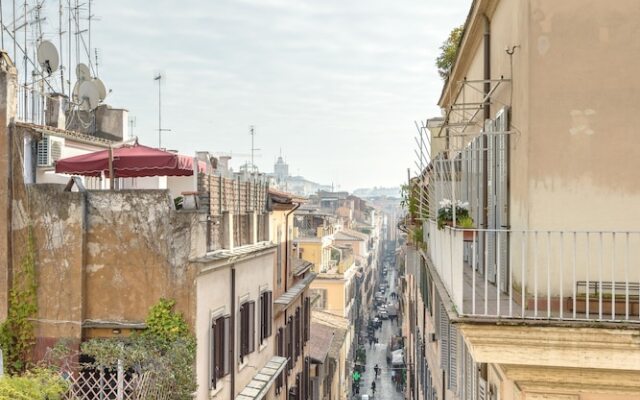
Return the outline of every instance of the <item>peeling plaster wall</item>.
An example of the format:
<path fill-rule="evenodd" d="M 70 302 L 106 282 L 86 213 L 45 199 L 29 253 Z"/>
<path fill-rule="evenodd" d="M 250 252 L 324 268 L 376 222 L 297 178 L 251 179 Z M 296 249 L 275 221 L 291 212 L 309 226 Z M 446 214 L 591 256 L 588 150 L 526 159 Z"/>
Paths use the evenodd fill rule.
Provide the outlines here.
<path fill-rule="evenodd" d="M 111 321 L 126 322 L 143 322 L 150 307 L 162 297 L 176 299 L 178 311 L 183 313 L 192 326 L 195 322 L 195 268 L 188 260 L 204 248 L 204 224 L 199 224 L 199 214 L 176 212 L 166 191 L 99 191 L 84 193 L 62 191 L 63 186 L 50 184 L 29 186 L 30 209 L 35 235 L 38 284 L 38 313 L 36 358 L 59 338 L 72 338 L 77 344 L 83 337 L 94 336 L 91 332 L 81 332 L 81 322 Z M 19 232 L 26 232 L 27 216 L 25 199 L 17 199 L 14 204 L 14 237 Z"/>
<path fill-rule="evenodd" d="M 83 199 L 80 193 L 63 192 L 60 185 L 38 185 L 29 187 L 29 196 L 31 200 L 32 220 L 35 238 L 38 293 L 38 318 L 41 322 L 36 325 L 36 336 L 43 347 L 53 344 L 56 338 L 72 338 L 79 342 L 81 335 L 81 322 L 83 318 L 83 302 L 84 298 L 82 265 L 83 221 L 84 208 Z M 14 229 L 23 229 L 26 225 L 26 213 L 14 219 Z M 20 200 L 13 209 L 23 209 L 24 203 Z"/>
<path fill-rule="evenodd" d="M 8 293 L 10 286 L 11 272 L 11 253 L 10 226 L 11 204 L 11 184 L 12 158 L 11 145 L 14 127 L 9 127 L 16 110 L 16 102 L 17 84 L 15 68 L 11 67 L 1 67 L 0 72 L 0 211 L 0 321 L 6 320 L 7 314 Z"/>
<path fill-rule="evenodd" d="M 191 298 L 194 284 L 194 272 L 190 265 L 192 226 L 198 226 L 198 213 L 176 213 L 166 190 L 136 190 L 134 191 L 88 192 L 88 219 L 86 275 L 86 289 L 89 297 L 86 306 L 86 319 L 94 320 L 143 321 L 149 308 L 162 297 L 174 298 L 179 308 L 189 319 L 193 320 L 194 302 Z"/>

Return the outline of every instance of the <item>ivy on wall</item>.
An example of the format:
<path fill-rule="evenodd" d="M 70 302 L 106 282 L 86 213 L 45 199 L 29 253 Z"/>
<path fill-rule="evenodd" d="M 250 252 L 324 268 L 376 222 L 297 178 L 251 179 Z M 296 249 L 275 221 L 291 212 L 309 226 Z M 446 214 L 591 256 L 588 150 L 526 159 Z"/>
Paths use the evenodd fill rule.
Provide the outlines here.
<path fill-rule="evenodd" d="M 35 265 L 35 249 L 33 229 L 30 225 L 27 230 L 27 237 L 25 253 L 21 261 L 19 268 L 15 269 L 8 301 L 8 317 L 0 327 L 0 344 L 2 348 L 7 372 L 11 374 L 22 373 L 27 369 L 32 348 L 35 343 L 35 337 L 33 321 L 37 314 L 37 287 Z"/>

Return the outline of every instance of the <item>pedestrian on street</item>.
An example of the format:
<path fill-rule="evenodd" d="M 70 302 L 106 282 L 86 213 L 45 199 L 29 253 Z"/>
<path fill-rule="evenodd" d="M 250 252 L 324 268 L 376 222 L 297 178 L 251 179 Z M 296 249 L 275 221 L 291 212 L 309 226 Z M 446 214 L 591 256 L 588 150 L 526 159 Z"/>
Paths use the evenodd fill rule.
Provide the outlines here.
<path fill-rule="evenodd" d="M 371 385 L 371 389 L 374 395 L 375 395 L 376 389 L 376 385 L 375 381 L 372 381 Z"/>
<path fill-rule="evenodd" d="M 377 379 L 380 371 L 380 369 L 377 363 L 374 368 L 375 375 L 375 379 Z"/>

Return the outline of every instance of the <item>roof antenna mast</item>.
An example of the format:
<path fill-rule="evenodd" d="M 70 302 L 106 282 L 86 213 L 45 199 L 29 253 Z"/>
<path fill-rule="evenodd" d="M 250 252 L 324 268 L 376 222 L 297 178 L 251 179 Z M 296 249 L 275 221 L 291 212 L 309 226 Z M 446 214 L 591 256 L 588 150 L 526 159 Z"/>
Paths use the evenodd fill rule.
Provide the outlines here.
<path fill-rule="evenodd" d="M 262 149 L 257 148 L 256 149 L 254 144 L 255 136 L 255 130 L 253 125 L 250 126 L 251 144 L 251 167 L 253 171 L 253 172 L 257 172 L 257 168 L 254 162 L 254 158 L 255 152 L 260 150 Z"/>

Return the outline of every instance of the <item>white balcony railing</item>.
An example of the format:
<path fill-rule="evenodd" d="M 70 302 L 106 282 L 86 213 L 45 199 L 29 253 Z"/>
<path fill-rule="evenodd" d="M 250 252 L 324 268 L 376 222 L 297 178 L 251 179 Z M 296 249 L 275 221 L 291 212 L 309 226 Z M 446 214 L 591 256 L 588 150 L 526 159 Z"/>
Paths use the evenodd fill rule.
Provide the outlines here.
<path fill-rule="evenodd" d="M 440 231 L 434 221 L 428 221 L 425 230 L 427 253 L 456 308 L 459 315 L 480 317 L 604 321 L 640 323 L 640 232 L 622 231 L 563 231 L 463 230 L 446 227 Z"/>

